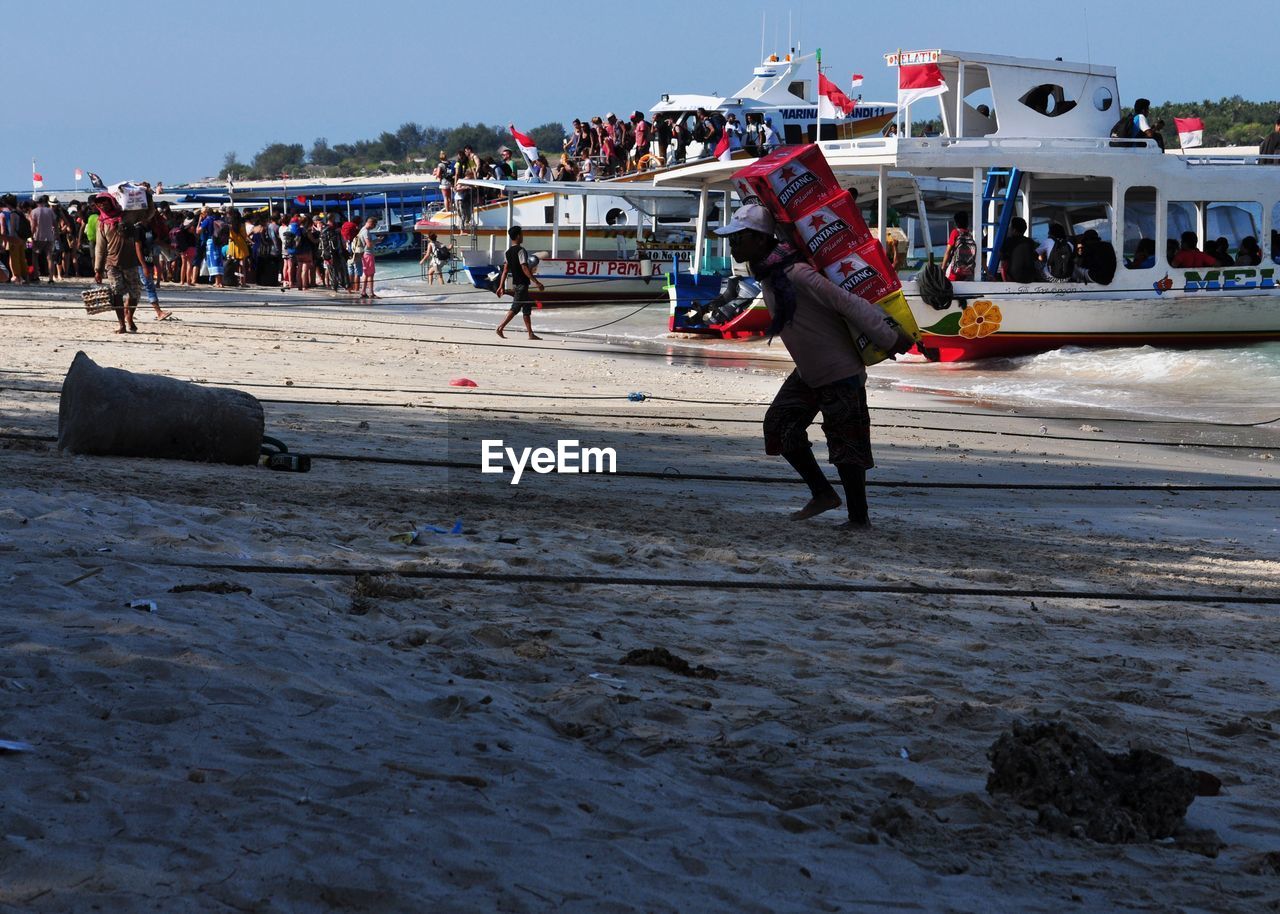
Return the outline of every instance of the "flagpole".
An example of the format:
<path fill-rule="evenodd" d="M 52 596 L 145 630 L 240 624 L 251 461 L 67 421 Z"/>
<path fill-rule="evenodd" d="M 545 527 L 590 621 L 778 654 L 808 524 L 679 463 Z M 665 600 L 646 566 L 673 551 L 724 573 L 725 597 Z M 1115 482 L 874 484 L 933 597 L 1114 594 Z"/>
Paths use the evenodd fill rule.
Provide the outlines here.
<path fill-rule="evenodd" d="M 817 106 L 817 118 L 816 125 L 815 142 L 821 142 L 822 108 L 822 93 L 821 80 L 822 76 L 821 55 L 821 48 L 816 48 L 816 64 L 818 77 L 816 83 L 818 105 Z"/>

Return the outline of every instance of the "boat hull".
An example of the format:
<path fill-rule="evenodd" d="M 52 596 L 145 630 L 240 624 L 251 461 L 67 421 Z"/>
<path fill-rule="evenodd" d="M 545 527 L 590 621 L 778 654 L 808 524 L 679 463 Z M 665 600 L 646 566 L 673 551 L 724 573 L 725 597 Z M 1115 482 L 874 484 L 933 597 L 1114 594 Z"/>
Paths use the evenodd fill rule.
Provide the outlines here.
<path fill-rule="evenodd" d="M 544 258 L 538 263 L 537 276 L 544 286 L 544 290 L 533 289 L 532 296 L 540 307 L 584 306 L 614 304 L 633 304 L 637 306 L 667 300 L 665 264 L 648 261 L 623 260 L 559 259 Z M 495 288 L 501 269 L 501 265 L 490 265 L 487 269 L 469 268 L 479 288 Z"/>
<path fill-rule="evenodd" d="M 1070 283 L 1048 283 L 1024 286 L 996 283 L 958 283 L 954 290 L 958 297 L 945 311 L 936 310 L 921 301 L 912 282 L 903 288 L 923 334 L 922 345 L 928 356 L 949 362 L 1032 354 L 1064 347 L 1124 347 L 1213 348 L 1280 340 L 1280 290 L 1275 285 L 1273 267 L 1188 271 L 1121 271 L 1111 286 Z"/>

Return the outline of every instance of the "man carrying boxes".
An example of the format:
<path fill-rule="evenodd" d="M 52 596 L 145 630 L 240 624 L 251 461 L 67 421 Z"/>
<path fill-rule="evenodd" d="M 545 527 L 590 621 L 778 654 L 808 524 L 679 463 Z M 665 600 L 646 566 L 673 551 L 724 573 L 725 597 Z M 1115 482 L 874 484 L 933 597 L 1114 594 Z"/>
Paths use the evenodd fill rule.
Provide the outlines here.
<path fill-rule="evenodd" d="M 811 500 L 791 517 L 800 521 L 841 506 L 841 499 L 825 477 L 813 454 L 806 430 L 820 411 L 830 459 L 837 469 L 846 495 L 849 519 L 842 527 L 862 527 L 869 524 L 864 475 L 873 466 L 865 385 L 865 366 L 910 350 L 919 335 L 896 278 L 845 191 L 840 190 L 816 146 L 784 148 L 739 172 L 735 180 L 744 203 L 718 234 L 728 236 L 732 258 L 748 265 L 760 284 L 771 318 L 770 339 L 779 335 L 796 364 L 766 414 L 763 425 L 767 455 L 782 455 L 810 487 Z M 780 233 L 792 238 L 794 246 L 778 239 Z"/>

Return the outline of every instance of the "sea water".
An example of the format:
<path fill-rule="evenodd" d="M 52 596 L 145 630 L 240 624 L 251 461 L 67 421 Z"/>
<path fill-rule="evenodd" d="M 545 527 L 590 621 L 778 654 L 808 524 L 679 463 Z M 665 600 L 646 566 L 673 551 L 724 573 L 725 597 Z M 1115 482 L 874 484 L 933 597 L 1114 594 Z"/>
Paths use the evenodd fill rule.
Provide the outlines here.
<path fill-rule="evenodd" d="M 1149 347 L 1091 349 L 1067 347 L 1042 354 L 959 363 L 930 363 L 916 355 L 870 368 L 872 378 L 897 388 L 1029 408 L 1071 408 L 1214 422 L 1256 422 L 1280 418 L 1280 346 L 1279 342 L 1216 349 L 1178 350 Z M 769 346 L 762 340 L 674 339 L 668 336 L 668 303 L 585 305 L 535 310 L 534 329 L 597 342 L 611 342 L 658 349 L 675 357 L 739 353 L 752 360 L 747 367 L 769 366 L 776 360 L 779 373 L 791 366 L 779 342 Z M 380 261 L 377 290 L 385 305 L 421 313 L 423 320 L 467 326 L 495 326 L 511 302 L 479 288 L 451 297 L 447 303 L 428 303 L 427 296 L 439 286 L 427 287 L 416 260 Z"/>

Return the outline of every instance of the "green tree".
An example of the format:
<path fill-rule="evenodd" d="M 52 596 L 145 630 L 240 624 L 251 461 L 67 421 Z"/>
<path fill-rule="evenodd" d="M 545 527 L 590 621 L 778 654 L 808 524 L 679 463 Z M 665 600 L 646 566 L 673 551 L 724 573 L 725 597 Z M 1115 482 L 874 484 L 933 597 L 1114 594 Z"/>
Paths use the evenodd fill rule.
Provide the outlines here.
<path fill-rule="evenodd" d="M 252 165 L 253 173 L 259 178 L 274 178 L 283 173 L 290 173 L 301 169 L 305 156 L 303 144 L 270 143 L 254 156 Z"/>
<path fill-rule="evenodd" d="M 330 147 L 326 138 L 320 137 L 314 141 L 307 160 L 312 164 L 320 166 L 333 166 L 339 163 L 340 157 L 336 151 Z"/>
<path fill-rule="evenodd" d="M 251 172 L 250 167 L 239 161 L 237 155 L 234 151 L 230 151 L 225 154 L 222 168 L 220 172 L 221 177 L 229 176 L 234 180 L 242 179 L 248 176 Z"/>

